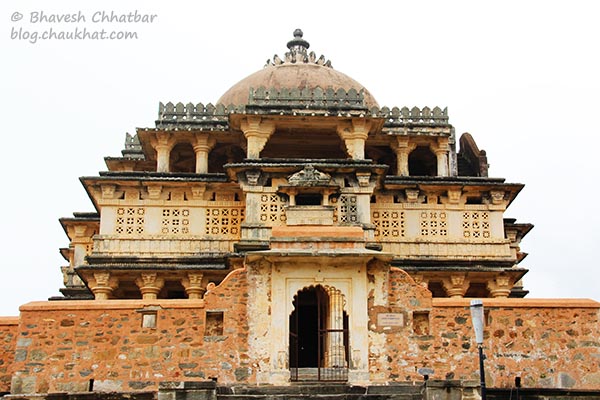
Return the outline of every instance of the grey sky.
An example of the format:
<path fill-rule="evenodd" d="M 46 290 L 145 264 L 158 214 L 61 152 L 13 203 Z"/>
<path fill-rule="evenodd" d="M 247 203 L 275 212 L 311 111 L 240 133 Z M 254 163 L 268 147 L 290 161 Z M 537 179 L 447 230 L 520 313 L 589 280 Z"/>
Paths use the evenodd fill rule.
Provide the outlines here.
<path fill-rule="evenodd" d="M 57 250 L 69 244 L 57 220 L 74 212 L 94 210 L 77 178 L 106 170 L 102 157 L 120 155 L 125 133 L 154 124 L 159 101 L 215 102 L 232 84 L 262 67 L 275 53 L 282 55 L 294 29 L 300 27 L 317 55 L 323 54 L 340 70 L 366 86 L 382 106 L 447 106 L 457 135 L 469 131 L 488 155 L 491 176 L 527 184 L 505 215 L 536 226 L 521 245 L 530 254 L 521 265 L 530 270 L 524 280 L 531 297 L 587 297 L 599 299 L 597 253 L 600 219 L 596 203 L 598 176 L 600 81 L 598 5 L 594 1 L 545 2 L 417 1 L 377 2 L 332 1 L 275 2 L 91 1 L 6 1 L 0 5 L 2 55 L 1 94 L 3 125 L 0 170 L 3 176 L 0 279 L 0 315 L 17 315 L 20 304 L 57 295 L 62 284 L 60 266 L 65 264 Z M 51 27 L 54 33 L 76 29 L 137 32 L 137 40 L 40 40 L 34 44 L 14 37 L 14 31 L 45 31 Z M 95 12 L 126 14 L 136 11 L 140 14 L 157 15 L 153 23 L 111 23 L 91 21 Z M 87 21 L 78 23 L 31 23 L 31 12 L 83 14 Z M 24 15 L 21 21 L 11 21 L 16 11 Z"/>

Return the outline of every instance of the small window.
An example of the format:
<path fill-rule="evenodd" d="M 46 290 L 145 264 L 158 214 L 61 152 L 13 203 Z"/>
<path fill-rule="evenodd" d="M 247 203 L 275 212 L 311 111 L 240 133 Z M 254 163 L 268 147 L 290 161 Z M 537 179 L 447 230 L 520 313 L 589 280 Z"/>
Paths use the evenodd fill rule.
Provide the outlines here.
<path fill-rule="evenodd" d="M 145 328 L 156 328 L 157 320 L 157 314 L 156 312 L 152 312 L 150 313 L 143 313 L 142 316 L 142 327 Z"/>
<path fill-rule="evenodd" d="M 304 206 L 317 205 L 321 205 L 322 195 L 320 194 L 298 194 L 296 197 L 296 205 Z"/>

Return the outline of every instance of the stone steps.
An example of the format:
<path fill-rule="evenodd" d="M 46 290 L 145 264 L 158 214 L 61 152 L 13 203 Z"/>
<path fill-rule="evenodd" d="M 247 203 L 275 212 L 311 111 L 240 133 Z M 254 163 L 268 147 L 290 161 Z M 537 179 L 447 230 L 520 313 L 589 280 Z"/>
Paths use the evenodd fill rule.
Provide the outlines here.
<path fill-rule="evenodd" d="M 217 400 L 224 400 L 304 400 L 309 399 L 332 400 L 422 400 L 422 387 L 418 385 L 364 386 L 353 386 L 344 384 L 314 383 L 300 383 L 287 386 L 247 386 L 217 387 Z"/>
<path fill-rule="evenodd" d="M 310 399 L 325 400 L 423 400 L 423 385 L 408 384 L 381 386 L 355 386 L 342 383 L 316 382 L 299 382 L 284 386 L 224 385 L 220 386 L 213 382 L 185 382 L 187 383 L 161 384 L 158 395 L 158 400 L 306 400 Z"/>

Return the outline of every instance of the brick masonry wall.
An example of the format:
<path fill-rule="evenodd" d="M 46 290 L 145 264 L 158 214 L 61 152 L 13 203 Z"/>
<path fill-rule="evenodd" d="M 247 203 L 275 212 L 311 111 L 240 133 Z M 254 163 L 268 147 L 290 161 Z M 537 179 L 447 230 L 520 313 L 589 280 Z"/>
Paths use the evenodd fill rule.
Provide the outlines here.
<path fill-rule="evenodd" d="M 483 299 L 487 320 L 484 349 L 487 358 L 485 362 L 487 385 L 491 387 L 514 387 L 514 378 L 520 376 L 524 387 L 600 389 L 600 330 L 599 317 L 600 303 L 589 300 Z M 478 355 L 472 327 L 469 307 L 470 299 L 432 299 L 426 296 L 420 298 L 416 284 L 400 270 L 391 270 L 389 296 L 391 306 L 386 310 L 376 307 L 370 307 L 370 373 L 372 381 L 383 382 L 389 379 L 403 381 L 423 381 L 422 373 L 428 373 L 432 379 L 452 379 L 479 380 Z M 377 313 L 389 311 L 405 315 L 405 323 L 401 326 L 386 327 L 377 325 Z"/>
<path fill-rule="evenodd" d="M 30 303 L 21 307 L 20 331 L 17 342 L 11 392 L 16 393 L 79 392 L 89 390 L 90 379 L 94 380 L 94 390 L 119 391 L 156 390 L 160 381 L 182 381 L 206 380 L 218 376 L 220 383 L 253 381 L 253 373 L 247 353 L 247 321 L 246 314 L 247 284 L 245 270 L 235 270 L 221 284 L 206 293 L 204 300 L 143 300 L 75 301 Z M 141 327 L 144 316 L 156 313 L 156 328 Z M 207 329 L 206 316 L 209 312 L 215 317 Z M 223 321 L 219 327 L 219 313 Z"/>
<path fill-rule="evenodd" d="M 18 325 L 19 321 L 17 317 L 0 317 L 0 393 L 10 392 L 10 384 L 14 359 L 14 351 L 16 344 L 18 329 Z"/>

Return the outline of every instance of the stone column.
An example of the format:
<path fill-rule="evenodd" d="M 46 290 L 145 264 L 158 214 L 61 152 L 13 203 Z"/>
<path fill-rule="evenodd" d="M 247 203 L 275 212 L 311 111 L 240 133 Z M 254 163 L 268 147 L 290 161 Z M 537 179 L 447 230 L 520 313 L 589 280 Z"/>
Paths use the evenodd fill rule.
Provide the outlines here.
<path fill-rule="evenodd" d="M 111 276 L 110 272 L 106 271 L 92 273 L 93 277 L 87 280 L 88 286 L 94 295 L 95 300 L 108 300 L 112 295 L 113 291 L 117 288 L 118 282 L 117 278 Z"/>
<path fill-rule="evenodd" d="M 196 165 L 195 172 L 199 174 L 208 172 L 208 159 L 209 153 L 216 144 L 216 140 L 211 137 L 209 133 L 195 133 L 193 147 L 196 157 Z"/>
<path fill-rule="evenodd" d="M 452 298 L 463 298 L 469 286 L 470 282 L 466 278 L 466 274 L 452 274 L 449 279 L 444 279 L 442 282 L 448 296 Z"/>
<path fill-rule="evenodd" d="M 337 125 L 337 133 L 344 142 L 348 153 L 353 160 L 361 160 L 365 159 L 365 143 L 372 124 L 363 118 L 355 118 L 348 122 L 343 122 Z"/>
<path fill-rule="evenodd" d="M 408 158 L 410 153 L 416 148 L 416 144 L 409 144 L 409 138 L 405 136 L 397 136 L 395 141 L 391 141 L 391 146 L 394 151 L 396 155 L 397 166 L 397 170 L 396 174 L 399 176 L 409 176 Z"/>
<path fill-rule="evenodd" d="M 73 256 L 73 266 L 77 266 L 85 264 L 85 258 L 87 255 L 87 247 L 91 242 L 89 233 L 87 227 L 84 225 L 78 225 L 73 227 L 73 230 L 68 229 L 69 233 L 72 233 L 71 243 L 73 244 L 74 255 Z"/>
<path fill-rule="evenodd" d="M 202 299 L 204 294 L 207 290 L 202 286 L 203 273 L 197 272 L 191 272 L 187 274 L 187 278 L 182 279 L 181 283 L 185 289 L 187 295 L 189 299 Z"/>
<path fill-rule="evenodd" d="M 247 140 L 247 159 L 256 159 L 260 158 L 260 153 L 275 130 L 275 125 L 273 122 L 264 120 L 258 116 L 248 116 L 246 119 L 241 121 L 241 129 Z"/>
<path fill-rule="evenodd" d="M 491 297 L 496 298 L 505 298 L 509 297 L 512 287 L 513 286 L 510 277 L 505 275 L 500 275 L 488 281 L 487 286 L 490 292 Z"/>
<path fill-rule="evenodd" d="M 146 273 L 141 273 L 139 278 L 135 282 L 139 288 L 142 295 L 142 299 L 147 300 L 153 300 L 157 299 L 158 294 L 164 285 L 164 280 L 162 277 L 158 277 L 157 273 L 151 272 L 144 272 Z"/>
<path fill-rule="evenodd" d="M 175 144 L 174 140 L 169 133 L 165 132 L 160 132 L 156 134 L 156 138 L 150 142 L 157 153 L 157 172 L 169 172 L 170 152 Z"/>
<path fill-rule="evenodd" d="M 326 289 L 329 296 L 329 301 L 327 325 L 327 329 L 331 330 L 327 336 L 325 347 L 326 347 L 326 367 L 347 367 L 346 361 L 344 341 L 344 334 L 343 329 L 344 325 L 343 314 L 344 298 L 340 291 L 331 287 L 327 287 Z"/>
<path fill-rule="evenodd" d="M 437 158 L 437 168 L 438 176 L 449 176 L 449 170 L 448 157 L 449 147 L 447 138 L 439 138 L 438 141 L 437 146 L 434 150 Z"/>

